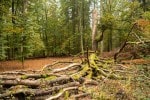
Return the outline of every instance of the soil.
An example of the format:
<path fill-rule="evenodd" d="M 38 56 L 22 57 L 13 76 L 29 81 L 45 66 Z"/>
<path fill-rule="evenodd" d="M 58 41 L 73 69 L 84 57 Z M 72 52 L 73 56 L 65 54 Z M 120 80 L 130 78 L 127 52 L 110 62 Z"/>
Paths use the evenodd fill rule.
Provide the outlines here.
<path fill-rule="evenodd" d="M 41 70 L 45 65 L 55 63 L 53 62 L 60 61 L 72 61 L 81 62 L 81 58 L 77 57 L 50 57 L 48 58 L 44 58 L 32 59 L 28 59 L 24 61 L 24 68 L 22 65 L 21 61 L 16 60 L 10 61 L 0 61 L 0 72 L 6 71 L 21 70 Z M 124 64 L 148 64 L 149 66 L 150 62 L 150 59 L 145 59 L 142 58 L 138 59 L 134 59 L 122 60 L 121 62 Z M 107 57 L 112 58 L 113 53 L 112 52 L 110 53 L 105 53 L 101 56 L 107 58 L 109 58 Z M 63 64 L 60 64 L 54 67 L 61 68 L 59 67 L 64 67 L 67 65 Z"/>
<path fill-rule="evenodd" d="M 33 59 L 29 59 L 24 61 L 24 68 L 22 65 L 21 61 L 16 60 L 8 61 L 0 61 L 0 72 L 8 71 L 19 70 L 41 70 L 45 65 L 55 63 L 53 62 L 60 61 L 80 61 L 80 60 L 79 58 L 69 57 L 50 57 L 48 58 L 43 58 Z M 55 67 L 61 67 L 63 66 L 64 68 L 64 65 L 59 65 Z"/>

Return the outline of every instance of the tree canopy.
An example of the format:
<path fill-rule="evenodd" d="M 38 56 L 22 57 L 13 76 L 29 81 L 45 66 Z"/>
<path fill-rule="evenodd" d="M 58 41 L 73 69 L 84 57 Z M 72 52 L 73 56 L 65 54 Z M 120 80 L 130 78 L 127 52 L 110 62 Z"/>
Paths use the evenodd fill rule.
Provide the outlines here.
<path fill-rule="evenodd" d="M 101 45 L 97 44 L 99 49 L 103 47 L 103 51 L 110 51 L 115 48 L 119 47 L 124 40 L 133 24 L 136 23 L 136 28 L 132 31 L 142 39 L 149 39 L 150 33 L 150 0 L 0 0 L 0 60 L 7 59 L 19 59 L 23 61 L 25 57 L 26 58 L 35 57 L 39 57 L 58 56 L 76 54 L 84 51 L 87 46 L 92 50 L 92 42 L 91 38 L 92 28 L 92 10 L 97 9 L 98 16 L 97 19 L 97 28 L 96 33 L 97 31 L 96 39 L 100 39 L 99 38 L 103 31 L 104 36 Z M 135 37 L 130 37 L 130 40 L 133 41 Z"/>

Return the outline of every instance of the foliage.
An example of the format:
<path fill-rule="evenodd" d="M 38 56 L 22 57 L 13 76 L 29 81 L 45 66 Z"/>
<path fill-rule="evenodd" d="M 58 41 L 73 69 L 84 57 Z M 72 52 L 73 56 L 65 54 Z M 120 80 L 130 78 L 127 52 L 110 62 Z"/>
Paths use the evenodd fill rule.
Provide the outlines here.
<path fill-rule="evenodd" d="M 125 0 L 103 0 L 99 1 L 93 0 L 59 0 L 15 0 L 2 0 L 0 3 L 0 42 L 0 60 L 5 59 L 21 59 L 31 57 L 57 56 L 65 55 L 76 54 L 82 51 L 88 46 L 91 50 L 91 13 L 94 8 L 98 8 L 99 20 L 98 30 L 99 36 L 102 31 L 106 30 L 105 31 L 104 38 L 104 50 L 109 51 L 117 47 L 119 47 L 124 40 L 131 27 L 134 22 L 139 22 L 137 27 L 140 31 L 135 29 L 134 32 L 140 37 L 149 39 L 150 27 L 149 22 L 150 18 L 149 9 L 149 1 L 141 1 L 137 0 L 133 1 Z M 131 40 L 135 39 L 132 36 L 130 39 Z"/>

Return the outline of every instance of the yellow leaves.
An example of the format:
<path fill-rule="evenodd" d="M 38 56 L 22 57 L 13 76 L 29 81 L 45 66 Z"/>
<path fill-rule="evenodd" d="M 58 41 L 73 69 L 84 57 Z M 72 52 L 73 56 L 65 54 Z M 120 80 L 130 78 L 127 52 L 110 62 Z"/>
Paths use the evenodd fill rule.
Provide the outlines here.
<path fill-rule="evenodd" d="M 150 25 L 150 21 L 148 20 L 142 19 L 138 19 L 137 21 L 136 19 L 136 24 L 140 27 L 146 28 L 145 27 L 149 25 Z"/>
<path fill-rule="evenodd" d="M 150 35 L 150 20 L 140 19 L 139 19 L 135 21 L 136 24 L 138 29 L 139 29 L 143 32 L 146 37 L 149 37 Z"/>
<path fill-rule="evenodd" d="M 6 27 L 2 30 L 8 33 L 20 33 L 24 31 L 24 28 L 20 27 L 14 27 L 16 28 L 10 27 Z"/>

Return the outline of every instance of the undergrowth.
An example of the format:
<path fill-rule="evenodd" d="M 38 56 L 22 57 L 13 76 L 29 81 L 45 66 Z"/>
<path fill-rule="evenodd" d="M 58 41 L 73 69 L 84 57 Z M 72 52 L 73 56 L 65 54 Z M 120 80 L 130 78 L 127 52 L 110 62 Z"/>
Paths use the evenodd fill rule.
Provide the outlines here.
<path fill-rule="evenodd" d="M 129 72 L 128 74 L 120 73 L 126 75 L 127 79 L 125 80 L 118 80 L 106 79 L 99 81 L 99 85 L 98 86 L 93 88 L 94 87 L 86 87 L 82 89 L 85 90 L 92 94 L 92 100 L 150 100 L 150 93 L 149 95 L 150 87 L 150 77 L 149 73 L 150 73 L 149 65 L 142 64 L 140 65 L 135 65 L 129 66 L 131 67 L 126 70 Z"/>

